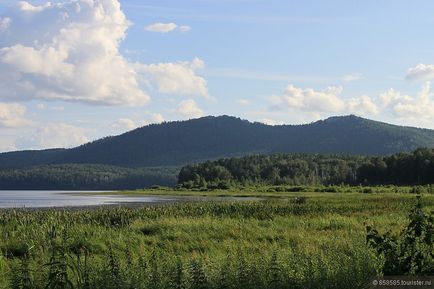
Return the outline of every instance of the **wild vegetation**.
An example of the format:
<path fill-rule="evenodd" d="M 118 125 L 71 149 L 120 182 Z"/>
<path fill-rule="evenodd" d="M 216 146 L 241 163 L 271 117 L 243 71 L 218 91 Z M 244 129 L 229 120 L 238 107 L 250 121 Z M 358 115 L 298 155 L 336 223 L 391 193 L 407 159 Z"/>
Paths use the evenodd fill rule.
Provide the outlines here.
<path fill-rule="evenodd" d="M 181 169 L 178 180 L 180 186 L 188 188 L 227 188 L 234 185 L 240 184 L 244 185 L 259 184 L 288 185 L 337 185 L 341 184 L 354 185 L 425 185 L 434 183 L 434 149 L 418 149 L 410 153 L 400 153 L 389 156 L 380 157 L 331 155 L 322 155 L 314 154 L 310 155 L 292 154 L 266 155 L 256 155 L 239 158 L 222 159 L 215 161 L 209 161 L 199 164 L 186 166 Z"/>
<path fill-rule="evenodd" d="M 235 288 L 348 288 L 348 283 L 353 288 L 366 288 L 371 277 L 384 273 L 386 261 L 366 241 L 365 225 L 377 228 L 375 234 L 390 231 L 388 235 L 395 236 L 413 227 L 414 218 L 407 219 L 407 212 L 417 205 L 417 214 L 423 212 L 427 217 L 434 208 L 434 197 L 427 194 L 419 205 L 413 195 L 396 193 L 372 194 L 348 193 L 282 193 L 281 198 L 258 201 L 187 203 L 164 206 L 150 206 L 139 208 L 101 208 L 93 210 L 0 210 L 0 288 Z"/>

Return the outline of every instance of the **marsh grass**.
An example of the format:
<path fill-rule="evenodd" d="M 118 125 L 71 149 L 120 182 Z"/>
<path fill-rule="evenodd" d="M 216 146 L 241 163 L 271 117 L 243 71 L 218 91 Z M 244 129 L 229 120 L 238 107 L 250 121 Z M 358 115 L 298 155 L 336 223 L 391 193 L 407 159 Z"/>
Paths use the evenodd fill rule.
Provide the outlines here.
<path fill-rule="evenodd" d="M 371 225 L 381 231 L 401 232 L 406 223 L 407 212 L 415 205 L 414 197 L 408 194 L 392 193 L 303 193 L 299 192 L 261 201 L 185 203 L 137 208 L 105 208 L 90 210 L 0 210 L 0 288 L 213 288 L 348 288 L 348 283 L 353 288 L 366 288 L 367 280 L 381 271 L 381 262 L 365 244 L 365 225 Z M 423 200 L 425 208 L 429 211 L 434 209 L 434 197 L 428 194 Z M 302 197 L 303 201 L 295 200 Z"/>

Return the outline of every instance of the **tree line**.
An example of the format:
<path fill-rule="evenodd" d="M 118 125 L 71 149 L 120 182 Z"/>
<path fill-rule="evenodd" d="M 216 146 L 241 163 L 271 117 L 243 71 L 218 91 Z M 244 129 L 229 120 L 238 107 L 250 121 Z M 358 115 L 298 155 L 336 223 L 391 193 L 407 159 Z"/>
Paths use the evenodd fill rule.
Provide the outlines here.
<path fill-rule="evenodd" d="M 279 185 L 283 184 L 294 185 L 336 185 L 340 184 L 357 185 L 380 185 L 384 184 L 405 185 L 421 185 L 434 183 L 434 149 L 421 148 L 409 153 L 399 153 L 388 156 L 359 156 L 337 155 L 301 154 L 254 155 L 238 158 L 229 158 L 192 165 L 184 166 L 181 170 L 178 177 L 178 185 L 187 188 L 226 188 L 236 184 L 248 185 L 253 184 L 266 184 Z"/>
<path fill-rule="evenodd" d="M 127 168 L 112 166 L 89 164 L 66 164 L 64 165 L 46 165 L 17 169 L 6 169 L 0 170 L 0 189 L 11 189 L 34 190 L 42 189 L 47 190 L 60 190 L 64 189 L 71 190 L 99 190 L 106 189 L 110 190 L 119 189 L 135 189 L 148 187 L 154 185 L 174 186 L 176 183 L 176 178 L 179 168 L 173 167 L 141 168 Z"/>

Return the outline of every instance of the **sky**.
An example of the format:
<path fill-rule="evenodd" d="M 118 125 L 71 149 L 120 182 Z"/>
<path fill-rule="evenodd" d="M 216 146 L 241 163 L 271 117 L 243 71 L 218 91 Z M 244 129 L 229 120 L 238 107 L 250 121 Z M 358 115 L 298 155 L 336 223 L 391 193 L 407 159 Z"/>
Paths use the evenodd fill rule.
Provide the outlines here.
<path fill-rule="evenodd" d="M 282 0 L 84 0 L 22 1 L 0 0 L 0 152 L 19 150 L 76 146 L 105 136 L 116 135 L 147 124 L 189 119 L 209 115 L 231 115 L 272 125 L 309 123 L 332 116 L 353 114 L 363 117 L 395 124 L 434 129 L 434 99 L 430 83 L 434 76 L 433 1 L 375 0 L 304 1 Z"/>

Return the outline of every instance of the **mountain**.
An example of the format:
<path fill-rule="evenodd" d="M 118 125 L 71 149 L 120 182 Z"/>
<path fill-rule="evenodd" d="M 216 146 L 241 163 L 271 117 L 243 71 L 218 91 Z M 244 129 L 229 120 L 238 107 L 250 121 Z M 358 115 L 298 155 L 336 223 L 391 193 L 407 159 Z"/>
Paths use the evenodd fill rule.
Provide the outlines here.
<path fill-rule="evenodd" d="M 366 119 L 351 115 L 349 116 L 334 117 L 304 125 L 287 125 L 271 126 L 260 123 L 254 123 L 238 118 L 227 116 L 214 117 L 210 116 L 186 121 L 179 121 L 148 125 L 117 136 L 108 137 L 70 149 L 57 149 L 37 151 L 20 151 L 0 154 L 0 168 L 16 168 L 36 165 L 78 163 L 111 165 L 129 167 L 151 167 L 180 165 L 225 157 L 243 156 L 249 154 L 294 153 L 333 153 L 359 155 L 384 155 L 400 152 L 411 151 L 419 147 L 434 147 L 434 130 L 398 126 Z"/>

